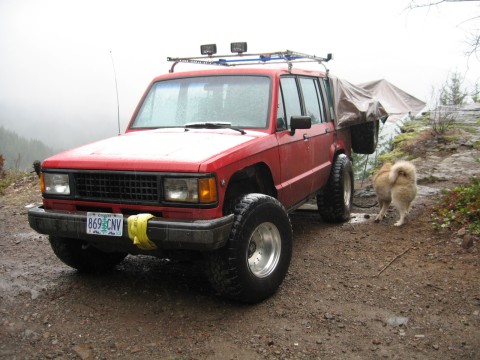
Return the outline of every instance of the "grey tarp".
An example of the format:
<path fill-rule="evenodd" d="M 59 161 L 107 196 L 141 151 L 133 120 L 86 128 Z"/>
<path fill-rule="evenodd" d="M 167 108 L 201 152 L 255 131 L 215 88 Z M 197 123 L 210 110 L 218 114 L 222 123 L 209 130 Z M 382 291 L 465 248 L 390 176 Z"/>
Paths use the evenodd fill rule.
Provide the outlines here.
<path fill-rule="evenodd" d="M 370 92 L 374 98 L 379 100 L 389 115 L 388 120 L 389 121 L 395 122 L 411 112 L 411 116 L 415 116 L 425 109 L 426 103 L 418 99 L 395 86 L 386 80 L 383 79 L 364 83 L 357 85 Z"/>
<path fill-rule="evenodd" d="M 350 82 L 334 77 L 330 77 L 330 81 L 332 88 L 336 117 L 336 124 L 337 128 L 342 128 L 377 120 L 386 121 L 387 117 L 403 117 L 409 114 L 416 115 L 425 107 L 425 103 L 391 84 L 385 80 L 380 80 L 368 82 L 358 85 L 351 84 Z"/>

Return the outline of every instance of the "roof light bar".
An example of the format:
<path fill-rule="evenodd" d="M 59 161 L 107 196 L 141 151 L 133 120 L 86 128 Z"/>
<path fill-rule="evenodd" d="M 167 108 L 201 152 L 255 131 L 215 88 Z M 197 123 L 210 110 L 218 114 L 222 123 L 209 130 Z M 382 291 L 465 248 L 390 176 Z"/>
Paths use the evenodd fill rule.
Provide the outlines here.
<path fill-rule="evenodd" d="M 167 57 L 167 61 L 174 62 L 169 72 L 173 74 L 175 66 L 179 63 L 185 63 L 224 66 L 235 66 L 261 64 L 263 65 L 268 63 L 272 64 L 283 63 L 287 64 L 290 72 L 294 63 L 309 62 L 315 62 L 323 66 L 328 73 L 325 63 L 334 58 L 330 52 L 326 57 L 316 56 L 288 50 L 266 53 L 246 53 L 247 49 L 247 42 L 235 42 L 230 44 L 232 54 L 220 55 L 215 55 L 217 51 L 216 44 L 201 45 L 201 52 L 202 56 L 178 58 Z"/>

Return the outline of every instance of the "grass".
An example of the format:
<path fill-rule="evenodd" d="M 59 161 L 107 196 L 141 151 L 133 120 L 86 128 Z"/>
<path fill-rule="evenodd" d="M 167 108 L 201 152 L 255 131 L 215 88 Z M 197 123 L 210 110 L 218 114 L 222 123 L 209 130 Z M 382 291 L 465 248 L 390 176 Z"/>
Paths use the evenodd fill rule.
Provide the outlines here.
<path fill-rule="evenodd" d="M 0 195 L 4 195 L 5 191 L 7 187 L 26 176 L 28 176 L 28 173 L 16 170 L 9 169 L 7 170 L 0 170 Z"/>

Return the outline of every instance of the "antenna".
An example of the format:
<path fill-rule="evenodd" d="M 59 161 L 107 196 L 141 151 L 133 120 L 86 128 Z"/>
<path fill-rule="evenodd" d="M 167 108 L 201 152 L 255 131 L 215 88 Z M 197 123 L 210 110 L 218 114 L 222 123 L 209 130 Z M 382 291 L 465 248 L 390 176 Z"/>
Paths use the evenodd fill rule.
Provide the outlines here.
<path fill-rule="evenodd" d="M 111 49 L 110 51 L 110 55 L 112 63 L 114 73 L 115 83 L 116 94 L 117 102 L 117 113 L 118 131 L 118 135 L 122 134 L 121 133 L 120 124 L 119 104 L 119 100 L 118 89 L 116 71 L 113 56 Z"/>

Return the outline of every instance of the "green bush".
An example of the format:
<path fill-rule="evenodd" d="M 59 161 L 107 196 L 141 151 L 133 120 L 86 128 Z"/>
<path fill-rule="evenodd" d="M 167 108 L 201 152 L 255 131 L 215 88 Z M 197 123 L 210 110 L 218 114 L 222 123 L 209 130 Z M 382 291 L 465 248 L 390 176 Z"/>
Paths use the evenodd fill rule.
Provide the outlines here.
<path fill-rule="evenodd" d="M 450 190 L 444 190 L 438 202 L 433 211 L 433 223 L 436 228 L 447 229 L 453 231 L 464 228 L 472 234 L 480 235 L 480 179 L 474 177 L 470 179 L 469 184 L 456 187 Z"/>

